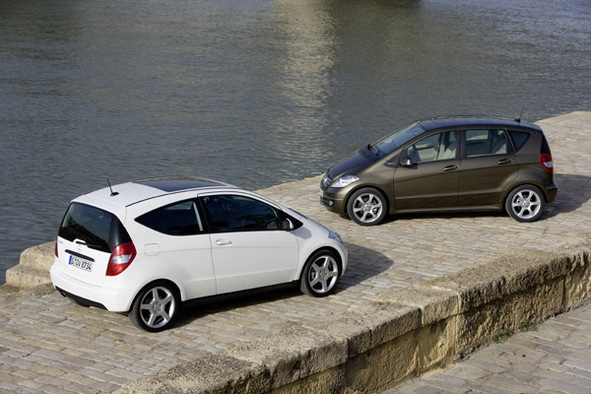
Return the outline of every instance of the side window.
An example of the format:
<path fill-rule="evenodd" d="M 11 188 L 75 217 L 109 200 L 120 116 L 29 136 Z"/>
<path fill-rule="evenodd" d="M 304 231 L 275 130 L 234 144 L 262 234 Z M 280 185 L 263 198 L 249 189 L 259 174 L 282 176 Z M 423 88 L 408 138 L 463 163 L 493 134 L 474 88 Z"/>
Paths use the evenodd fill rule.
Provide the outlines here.
<path fill-rule="evenodd" d="M 255 231 L 259 231 L 276 230 L 280 228 L 280 217 L 277 211 L 270 206 L 262 202 L 248 197 L 236 195 L 219 195 L 215 196 L 208 196 L 203 198 L 204 205 L 209 215 L 213 232 Z"/>
<path fill-rule="evenodd" d="M 135 221 L 154 230 L 165 234 L 181 236 L 184 235 L 193 235 L 201 233 L 204 231 L 203 225 L 197 209 L 196 203 L 192 200 L 176 203 L 159 208 L 138 217 Z"/>
<path fill-rule="evenodd" d="M 432 135 L 422 139 L 411 146 L 407 150 L 407 156 L 411 161 L 413 163 L 422 163 L 435 161 L 455 159 L 456 157 L 457 145 L 457 131 L 450 131 Z"/>
<path fill-rule="evenodd" d="M 493 130 L 466 130 L 466 153 L 467 157 L 475 157 L 489 155 L 494 155 L 507 154 L 508 150 L 507 137 L 504 130 L 491 129 Z"/>
<path fill-rule="evenodd" d="M 517 151 L 523 147 L 527 141 L 530 135 L 531 134 L 527 132 L 517 131 L 510 130 L 509 133 L 514 145 L 516 151 Z"/>

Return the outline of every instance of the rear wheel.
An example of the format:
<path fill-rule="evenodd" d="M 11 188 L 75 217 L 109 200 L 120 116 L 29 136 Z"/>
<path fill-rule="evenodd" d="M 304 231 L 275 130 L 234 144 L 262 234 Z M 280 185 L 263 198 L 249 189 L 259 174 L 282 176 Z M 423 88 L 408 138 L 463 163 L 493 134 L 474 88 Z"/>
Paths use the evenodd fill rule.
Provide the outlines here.
<path fill-rule="evenodd" d="M 364 188 L 355 192 L 350 198 L 347 204 L 347 212 L 350 218 L 354 220 L 358 224 L 368 226 L 378 224 L 384 219 L 387 213 L 387 201 L 383 194 L 376 189 L 370 188 Z"/>
<path fill-rule="evenodd" d="M 518 187 L 517 187 L 510 192 L 505 203 L 505 208 L 511 217 L 520 222 L 532 222 L 537 220 L 542 216 L 544 205 L 544 198 L 539 188 L 532 185 L 523 185 Z"/>
<path fill-rule="evenodd" d="M 300 287 L 301 291 L 306 294 L 317 297 L 323 297 L 328 295 L 333 292 L 338 282 L 341 275 L 341 270 L 337 257 L 334 252 L 327 250 L 323 250 L 315 253 L 309 258 L 302 271 Z"/>
<path fill-rule="evenodd" d="M 180 307 L 179 298 L 176 291 L 173 286 L 165 282 L 155 282 L 142 289 L 134 301 L 129 317 L 136 326 L 150 332 L 157 332 L 169 328 L 178 314 Z"/>

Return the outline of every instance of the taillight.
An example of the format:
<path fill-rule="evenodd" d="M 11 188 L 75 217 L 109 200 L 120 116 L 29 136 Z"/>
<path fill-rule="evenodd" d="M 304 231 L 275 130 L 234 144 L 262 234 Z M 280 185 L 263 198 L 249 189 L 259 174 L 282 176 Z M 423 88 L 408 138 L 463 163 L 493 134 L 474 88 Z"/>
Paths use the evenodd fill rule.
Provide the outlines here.
<path fill-rule="evenodd" d="M 135 257 L 137 253 L 133 243 L 129 242 L 127 243 L 121 244 L 115 247 L 110 256 L 106 273 L 107 276 L 115 276 L 121 273 L 128 267 Z"/>
<path fill-rule="evenodd" d="M 60 257 L 59 256 L 58 249 L 58 241 L 56 237 L 56 239 L 54 253 L 56 258 Z"/>
<path fill-rule="evenodd" d="M 552 174 L 553 174 L 553 163 L 551 154 L 547 153 L 541 153 L 540 156 L 540 162 L 544 168 Z"/>

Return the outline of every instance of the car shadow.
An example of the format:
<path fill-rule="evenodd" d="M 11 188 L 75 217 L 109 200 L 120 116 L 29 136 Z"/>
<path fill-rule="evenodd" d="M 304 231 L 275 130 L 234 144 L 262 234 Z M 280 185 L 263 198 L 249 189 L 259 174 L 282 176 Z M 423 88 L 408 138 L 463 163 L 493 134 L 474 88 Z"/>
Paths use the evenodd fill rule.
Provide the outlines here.
<path fill-rule="evenodd" d="M 299 283 L 294 285 L 265 291 L 233 294 L 219 298 L 212 298 L 205 300 L 188 302 L 183 306 L 183 310 L 174 327 L 178 328 L 192 323 L 202 317 L 234 310 L 297 297 L 308 297 L 299 290 Z M 347 269 L 336 288 L 335 295 L 366 280 L 385 272 L 392 266 L 393 262 L 384 255 L 374 250 L 354 244 L 347 243 L 349 258 Z"/>
<path fill-rule="evenodd" d="M 591 199 L 591 176 L 568 174 L 555 174 L 555 181 L 559 188 L 556 200 L 554 202 L 546 204 L 544 208 L 544 213 L 540 219 L 540 221 L 554 217 L 560 214 L 577 210 L 585 203 Z M 480 212 L 437 212 L 415 213 L 406 213 L 387 216 L 384 220 L 381 225 L 401 220 L 426 219 L 430 218 L 445 219 L 461 218 L 482 217 L 510 217 L 505 211 L 482 211 Z"/>
<path fill-rule="evenodd" d="M 591 176 L 568 174 L 555 174 L 555 181 L 559 188 L 556 200 L 553 203 L 547 204 L 545 215 L 546 218 L 555 216 L 561 213 L 568 213 L 576 210 L 591 199 Z"/>

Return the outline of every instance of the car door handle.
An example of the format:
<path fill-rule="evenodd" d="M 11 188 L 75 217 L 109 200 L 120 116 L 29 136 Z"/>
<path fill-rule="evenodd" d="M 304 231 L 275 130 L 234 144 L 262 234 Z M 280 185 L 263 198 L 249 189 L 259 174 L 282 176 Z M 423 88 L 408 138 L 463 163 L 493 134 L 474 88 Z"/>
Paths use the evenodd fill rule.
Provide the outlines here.
<path fill-rule="evenodd" d="M 497 161 L 497 165 L 502 165 L 511 163 L 512 160 L 507 158 L 503 158 L 505 159 L 499 159 L 501 160 Z"/>
<path fill-rule="evenodd" d="M 458 166 L 454 164 L 446 166 L 443 169 L 444 173 L 445 172 L 453 171 L 458 169 Z"/>
<path fill-rule="evenodd" d="M 219 239 L 215 241 L 217 245 L 221 246 L 230 245 L 232 244 L 232 241 L 227 239 Z"/>

